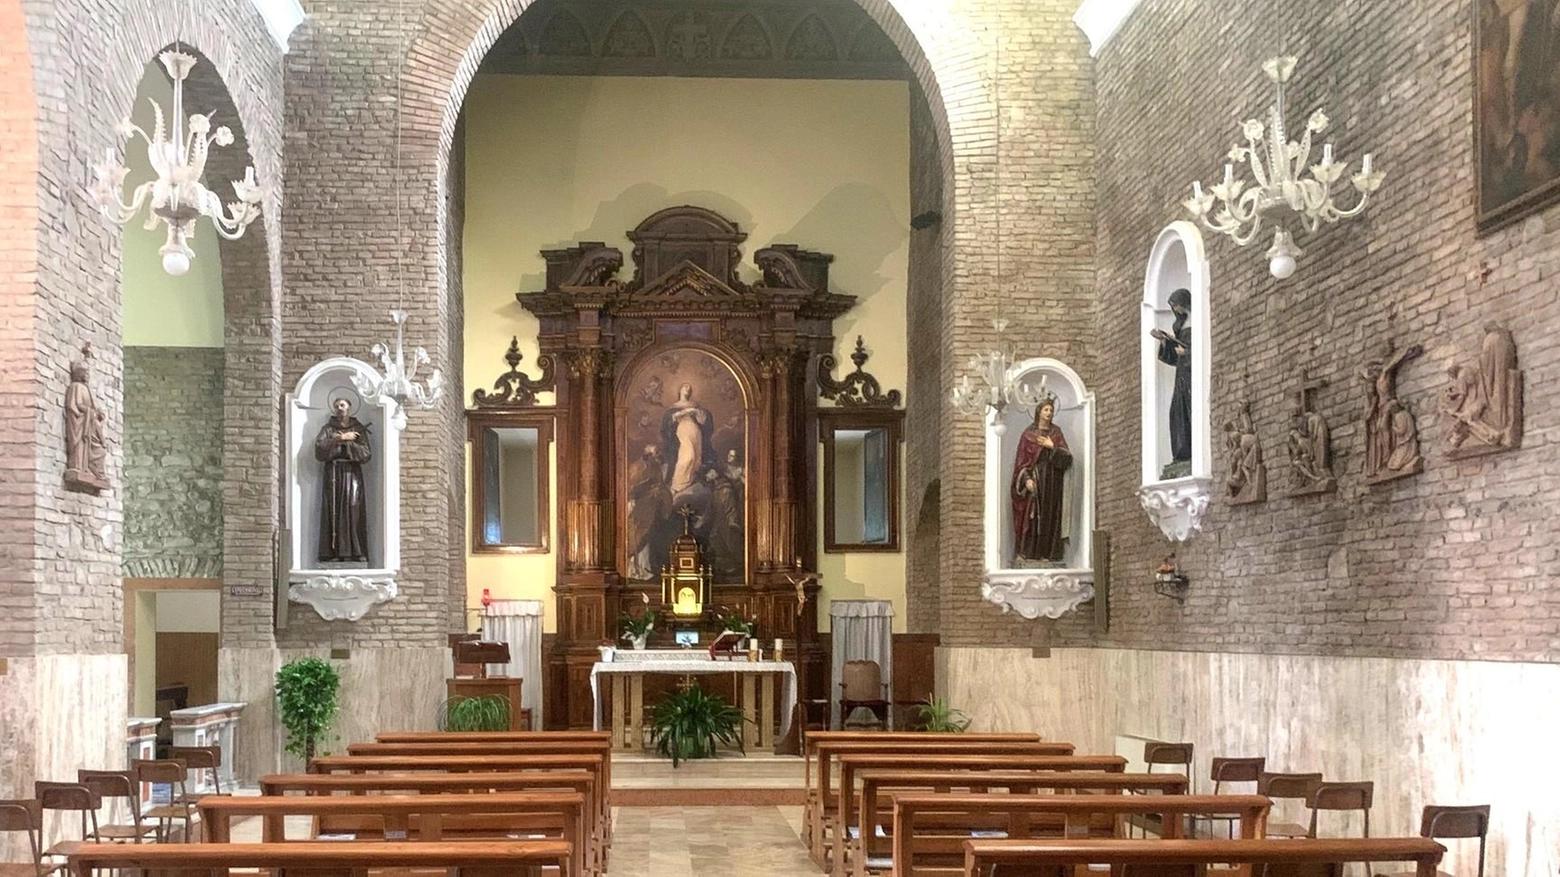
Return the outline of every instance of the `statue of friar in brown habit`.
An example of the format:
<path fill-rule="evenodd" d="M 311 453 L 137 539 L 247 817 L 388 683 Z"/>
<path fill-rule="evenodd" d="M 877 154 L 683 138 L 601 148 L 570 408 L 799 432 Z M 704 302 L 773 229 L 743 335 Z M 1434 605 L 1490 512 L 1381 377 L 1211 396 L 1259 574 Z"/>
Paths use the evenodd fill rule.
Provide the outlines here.
<path fill-rule="evenodd" d="M 103 432 L 104 414 L 97 408 L 88 384 L 88 361 L 91 356 L 91 345 L 87 342 L 82 349 L 82 358 L 70 363 L 70 379 L 65 402 L 65 429 L 66 463 L 64 480 L 67 487 L 94 493 L 110 487 L 106 475 L 106 444 Z"/>
<path fill-rule="evenodd" d="M 323 562 L 347 562 L 366 563 L 368 559 L 368 512 L 363 464 L 372 459 L 368 426 L 352 415 L 351 399 L 339 396 L 331 401 L 333 415 L 321 428 L 315 441 L 315 456 L 323 465 L 321 484 L 321 504 L 318 561 Z"/>

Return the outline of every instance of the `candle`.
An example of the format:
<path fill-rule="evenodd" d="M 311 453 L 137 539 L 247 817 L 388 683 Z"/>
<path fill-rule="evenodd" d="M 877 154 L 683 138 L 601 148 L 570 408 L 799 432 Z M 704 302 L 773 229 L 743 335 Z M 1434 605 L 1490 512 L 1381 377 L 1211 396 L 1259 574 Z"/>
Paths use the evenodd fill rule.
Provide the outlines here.
<path fill-rule="evenodd" d="M 1362 172 L 1367 175 L 1372 174 L 1373 155 L 1369 153 L 1364 155 L 1362 165 Z"/>
<path fill-rule="evenodd" d="M 1193 187 L 1194 199 L 1201 200 L 1203 196 L 1200 181 L 1194 181 Z"/>
<path fill-rule="evenodd" d="M 1225 175 L 1224 180 L 1224 185 L 1229 186 L 1233 181 L 1233 165 L 1227 162 L 1224 166 Z"/>
<path fill-rule="evenodd" d="M 1333 162 L 1333 147 L 1331 143 L 1324 144 L 1324 146 L 1322 162 L 1324 166 L 1330 166 Z"/>

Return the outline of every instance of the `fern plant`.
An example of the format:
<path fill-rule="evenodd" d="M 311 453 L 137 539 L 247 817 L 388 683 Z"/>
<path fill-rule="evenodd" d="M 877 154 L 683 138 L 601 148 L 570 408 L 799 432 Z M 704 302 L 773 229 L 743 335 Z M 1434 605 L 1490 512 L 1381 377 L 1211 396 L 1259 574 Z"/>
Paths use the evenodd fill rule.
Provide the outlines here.
<path fill-rule="evenodd" d="M 966 731 L 970 725 L 972 720 L 961 711 L 948 704 L 945 700 L 938 698 L 929 698 L 928 700 L 913 707 L 919 722 L 923 725 L 923 729 L 930 732 L 957 733 Z"/>
<path fill-rule="evenodd" d="M 313 759 L 319 745 L 325 741 L 339 708 L 339 675 L 331 664 L 319 658 L 304 658 L 285 663 L 276 674 L 275 681 L 280 719 L 287 734 L 285 750 L 309 761 Z"/>
<path fill-rule="evenodd" d="M 713 757 L 719 744 L 742 746 L 740 727 L 744 718 L 740 709 L 718 696 L 706 693 L 696 683 L 685 690 L 670 694 L 655 706 L 652 715 L 651 738 L 661 756 L 671 758 L 675 768 L 684 760 Z"/>
<path fill-rule="evenodd" d="M 483 695 L 472 697 L 458 697 L 445 702 L 441 710 L 440 730 L 448 731 L 502 731 L 515 730 L 510 728 L 510 703 L 508 698 L 501 695 Z"/>

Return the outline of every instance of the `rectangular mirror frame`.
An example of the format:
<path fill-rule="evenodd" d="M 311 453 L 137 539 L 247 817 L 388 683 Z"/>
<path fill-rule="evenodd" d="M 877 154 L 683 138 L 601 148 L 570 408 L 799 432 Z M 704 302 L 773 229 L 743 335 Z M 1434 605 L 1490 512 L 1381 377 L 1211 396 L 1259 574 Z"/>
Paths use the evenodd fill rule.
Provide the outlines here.
<path fill-rule="evenodd" d="M 471 550 L 473 554 L 544 554 L 550 551 L 550 535 L 552 520 L 549 483 L 550 469 L 549 462 L 554 430 L 554 416 L 552 412 L 526 411 L 484 411 L 468 410 L 467 415 L 467 439 L 471 447 L 471 472 L 468 486 Z M 486 506 L 486 488 L 480 471 L 485 451 L 485 430 L 497 428 L 528 428 L 537 430 L 536 472 L 538 537 L 536 542 L 504 544 L 485 541 L 481 518 Z"/>
<path fill-rule="evenodd" d="M 845 553 L 866 552 L 891 553 L 900 551 L 901 492 L 900 477 L 904 414 L 902 410 L 831 408 L 817 410 L 819 442 L 823 445 L 823 487 L 822 498 L 825 553 Z M 887 511 L 887 541 L 882 543 L 842 543 L 837 540 L 835 479 L 836 461 L 836 433 L 840 431 L 884 429 L 887 435 L 885 486 Z"/>

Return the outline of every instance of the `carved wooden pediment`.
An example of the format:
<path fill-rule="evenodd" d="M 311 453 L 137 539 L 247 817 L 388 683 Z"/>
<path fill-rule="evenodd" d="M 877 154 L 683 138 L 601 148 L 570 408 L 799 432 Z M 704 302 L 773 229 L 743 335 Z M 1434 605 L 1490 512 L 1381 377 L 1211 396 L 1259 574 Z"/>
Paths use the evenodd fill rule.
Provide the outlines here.
<path fill-rule="evenodd" d="M 639 301 L 664 300 L 715 300 L 719 299 L 748 300 L 754 298 L 743 288 L 735 288 L 691 261 L 683 261 L 658 278 L 632 291 L 626 298 Z"/>

